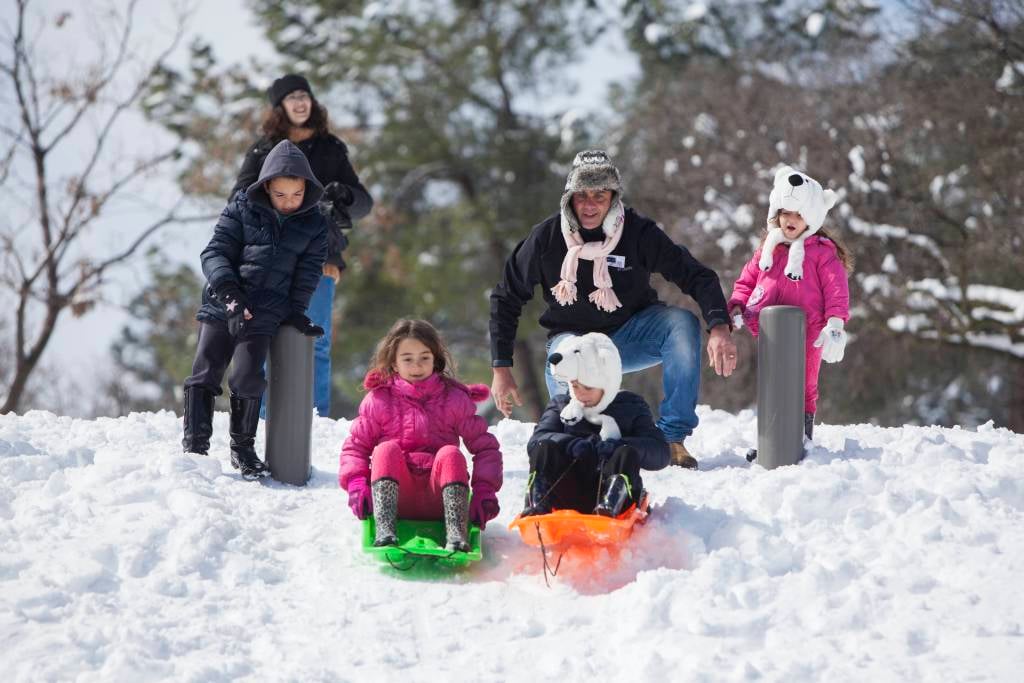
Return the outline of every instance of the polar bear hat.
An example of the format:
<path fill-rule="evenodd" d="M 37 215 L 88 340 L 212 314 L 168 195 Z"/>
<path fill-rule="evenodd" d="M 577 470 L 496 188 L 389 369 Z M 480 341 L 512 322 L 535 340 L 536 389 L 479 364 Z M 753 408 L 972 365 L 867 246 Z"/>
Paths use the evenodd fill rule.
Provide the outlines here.
<path fill-rule="evenodd" d="M 773 187 L 769 199 L 768 223 L 774 221 L 781 209 L 799 213 L 808 226 L 805 234 L 809 236 L 814 234 L 822 227 L 826 214 L 836 204 L 837 194 L 831 190 L 824 190 L 817 181 L 805 174 L 789 166 L 784 166 L 776 172 Z"/>
<path fill-rule="evenodd" d="M 805 174 L 789 166 L 784 166 L 776 172 L 773 187 L 769 199 L 768 223 L 769 227 L 768 235 L 762 250 L 759 266 L 764 272 L 771 268 L 773 261 L 773 251 L 779 243 L 792 243 L 784 274 L 792 280 L 802 280 L 802 265 L 804 254 L 804 241 L 821 229 L 827 212 L 835 205 L 838 196 L 833 190 L 823 190 L 819 183 Z M 781 210 L 798 212 L 807 225 L 807 229 L 792 242 L 786 238 L 778 224 L 773 224 Z"/>
<path fill-rule="evenodd" d="M 574 424 L 583 419 L 602 426 L 601 439 L 621 438 L 618 427 L 613 418 L 601 414 L 619 393 L 622 379 L 622 368 L 620 355 L 612 340 L 606 335 L 599 333 L 589 333 L 584 335 L 568 337 L 561 341 L 548 358 L 552 374 L 557 380 L 569 384 L 570 401 L 560 415 L 565 424 Z M 573 380 L 588 387 L 603 389 L 604 393 L 601 399 L 595 406 L 586 407 L 577 399 L 572 384 Z"/>

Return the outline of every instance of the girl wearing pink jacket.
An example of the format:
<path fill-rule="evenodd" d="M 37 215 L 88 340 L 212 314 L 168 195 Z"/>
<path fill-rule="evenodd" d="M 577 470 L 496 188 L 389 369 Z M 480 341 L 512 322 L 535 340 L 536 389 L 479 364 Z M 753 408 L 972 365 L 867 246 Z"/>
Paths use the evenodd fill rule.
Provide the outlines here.
<path fill-rule="evenodd" d="M 822 229 L 826 212 L 835 204 L 836 196 L 805 174 L 787 166 L 777 171 L 770 199 L 767 232 L 761 246 L 745 266 L 734 286 L 727 306 L 734 318 L 739 315 L 755 337 L 758 333 L 758 319 L 761 309 L 776 305 L 793 305 L 802 308 L 806 317 L 805 392 L 805 435 L 811 440 L 818 395 L 818 381 L 821 361 L 838 362 L 843 358 L 846 341 L 845 323 L 849 318 L 848 272 L 852 270 L 852 259 L 843 245 Z"/>
<path fill-rule="evenodd" d="M 399 319 L 378 345 L 372 366 L 363 381 L 367 392 L 340 455 L 339 485 L 348 492 L 350 507 L 360 520 L 373 513 L 376 527 L 375 546 L 397 544 L 396 519 L 445 519 L 447 550 L 469 551 L 467 524 L 470 519 L 482 528 L 500 512 L 496 494 L 502 483 L 502 458 L 497 439 L 487 431 L 487 422 L 476 414 L 475 403 L 489 399 L 489 388 L 483 385 L 464 385 L 453 378 L 451 357 L 436 329 L 426 321 Z M 473 470 L 470 478 L 465 457 L 458 447 L 460 437 L 473 455 Z M 472 503 L 468 494 L 472 488 Z"/>

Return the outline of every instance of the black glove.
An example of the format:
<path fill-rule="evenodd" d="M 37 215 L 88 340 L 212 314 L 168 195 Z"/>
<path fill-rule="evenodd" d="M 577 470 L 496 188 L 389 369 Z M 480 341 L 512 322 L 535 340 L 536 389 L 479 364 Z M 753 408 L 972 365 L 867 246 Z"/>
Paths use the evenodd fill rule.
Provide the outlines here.
<path fill-rule="evenodd" d="M 338 181 L 333 181 L 324 187 L 323 195 L 333 203 L 345 207 L 351 206 L 353 202 L 353 193 L 350 187 Z"/>
<path fill-rule="evenodd" d="M 226 310 L 228 330 L 233 337 L 238 337 L 245 323 L 244 313 L 248 308 L 248 301 L 242 289 L 233 282 L 227 282 L 217 287 L 216 294 L 218 300 L 222 302 Z"/>
<path fill-rule="evenodd" d="M 624 445 L 623 441 L 616 439 L 609 439 L 598 443 L 596 448 L 599 459 L 604 460 L 608 460 L 618 448 Z"/>
<path fill-rule="evenodd" d="M 353 224 L 347 209 L 352 203 L 354 198 L 352 191 L 347 185 L 336 181 L 329 183 L 325 188 L 319 204 L 320 213 L 329 219 L 339 231 L 352 228 Z M 343 250 L 344 246 L 339 249 L 333 249 L 329 248 L 329 253 Z"/>
<path fill-rule="evenodd" d="M 283 323 L 293 326 L 306 336 L 313 337 L 318 337 L 323 336 L 325 332 L 323 328 L 313 323 L 305 314 L 299 313 L 292 313 Z"/>
<path fill-rule="evenodd" d="M 596 435 L 589 437 L 583 437 L 577 438 L 570 442 L 567 451 L 568 455 L 575 460 L 586 459 L 594 459 L 597 455 L 597 443 L 599 443 Z"/>
<path fill-rule="evenodd" d="M 324 199 L 318 203 L 319 212 L 324 216 L 332 223 L 336 231 L 340 234 L 341 230 L 349 229 L 353 227 L 351 219 L 347 211 L 330 200 Z"/>

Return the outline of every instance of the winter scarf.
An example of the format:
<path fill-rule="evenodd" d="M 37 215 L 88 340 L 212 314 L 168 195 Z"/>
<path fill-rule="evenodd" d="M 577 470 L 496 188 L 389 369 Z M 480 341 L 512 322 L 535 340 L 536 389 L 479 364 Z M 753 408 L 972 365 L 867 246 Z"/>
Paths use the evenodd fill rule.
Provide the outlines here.
<path fill-rule="evenodd" d="M 612 205 L 602 224 L 605 239 L 601 242 L 584 242 L 571 205 L 571 193 L 566 193 L 561 199 L 561 232 L 568 248 L 561 267 L 560 280 L 551 290 L 557 302 L 564 307 L 574 303 L 577 297 L 577 271 L 579 258 L 593 261 L 593 281 L 596 289 L 587 297 L 599 310 L 611 312 L 623 306 L 613 290 L 606 257 L 615 249 L 621 237 L 624 223 L 624 207 L 620 198 L 616 195 Z"/>

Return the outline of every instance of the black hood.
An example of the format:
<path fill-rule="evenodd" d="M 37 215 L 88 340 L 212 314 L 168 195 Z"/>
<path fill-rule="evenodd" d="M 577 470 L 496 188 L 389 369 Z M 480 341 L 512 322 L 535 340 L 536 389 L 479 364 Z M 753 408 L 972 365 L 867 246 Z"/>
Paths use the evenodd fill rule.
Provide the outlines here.
<path fill-rule="evenodd" d="M 295 213 L 300 213 L 316 205 L 323 193 L 323 186 L 312 172 L 307 156 L 295 145 L 286 139 L 278 143 L 267 155 L 257 181 L 247 188 L 246 195 L 252 201 L 273 209 L 264 187 L 265 183 L 274 178 L 283 176 L 303 178 L 307 182 L 303 202 Z"/>

